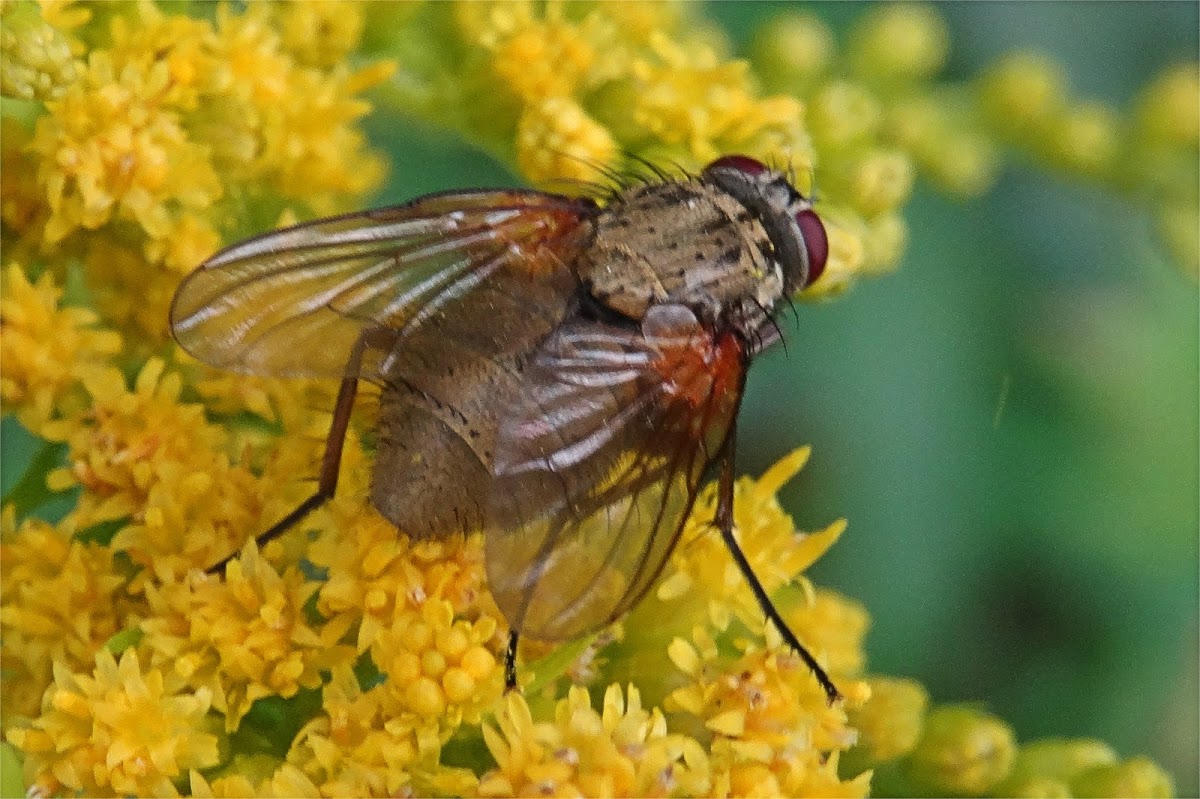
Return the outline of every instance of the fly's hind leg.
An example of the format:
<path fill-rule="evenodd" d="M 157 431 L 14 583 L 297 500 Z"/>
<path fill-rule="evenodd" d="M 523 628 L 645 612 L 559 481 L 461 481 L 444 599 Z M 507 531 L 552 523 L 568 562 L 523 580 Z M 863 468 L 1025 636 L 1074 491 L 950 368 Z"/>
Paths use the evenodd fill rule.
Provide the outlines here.
<path fill-rule="evenodd" d="M 359 368 L 365 343 L 365 336 L 359 339 L 354 346 L 338 394 L 321 464 L 316 491 L 282 519 L 255 538 L 259 548 L 286 532 L 334 496 L 338 481 L 342 452 L 357 389 Z M 219 574 L 237 553 L 235 552 L 205 570 L 211 574 Z"/>
<path fill-rule="evenodd" d="M 757 577 L 735 538 L 733 531 L 734 473 L 734 443 L 736 428 L 731 428 L 723 448 L 721 457 L 722 461 L 718 490 L 718 500 L 714 520 L 720 531 L 723 540 L 766 616 L 774 624 L 789 647 L 799 655 L 810 669 L 825 693 L 830 705 L 842 697 L 827 674 L 814 657 L 800 642 L 781 616 Z"/>
<path fill-rule="evenodd" d="M 516 660 L 519 635 L 514 629 L 509 634 L 508 642 L 505 651 L 504 663 L 505 685 L 505 693 L 517 690 L 518 686 L 516 667 Z"/>

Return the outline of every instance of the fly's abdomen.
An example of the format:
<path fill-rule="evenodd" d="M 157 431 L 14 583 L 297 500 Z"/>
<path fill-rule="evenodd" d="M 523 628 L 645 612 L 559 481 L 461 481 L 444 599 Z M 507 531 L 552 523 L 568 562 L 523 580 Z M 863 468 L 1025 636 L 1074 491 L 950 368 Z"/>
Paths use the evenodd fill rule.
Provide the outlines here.
<path fill-rule="evenodd" d="M 531 306 L 494 287 L 482 287 L 463 302 L 471 307 L 458 314 L 437 315 L 402 337 L 387 358 L 388 367 L 380 400 L 378 444 L 371 488 L 371 501 L 383 515 L 407 533 L 417 538 L 438 537 L 477 530 L 484 524 L 492 480 L 492 460 L 500 419 L 519 389 L 521 373 L 532 352 L 561 321 L 566 309 L 563 303 L 547 297 L 545 305 Z"/>

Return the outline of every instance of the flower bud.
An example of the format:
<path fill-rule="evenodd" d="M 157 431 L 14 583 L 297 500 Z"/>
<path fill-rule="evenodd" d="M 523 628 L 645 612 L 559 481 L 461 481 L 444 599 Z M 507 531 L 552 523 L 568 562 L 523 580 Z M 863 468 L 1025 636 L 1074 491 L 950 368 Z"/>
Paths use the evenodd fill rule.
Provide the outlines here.
<path fill-rule="evenodd" d="M 929 702 L 929 695 L 920 684 L 912 680 L 887 677 L 872 677 L 867 680 L 871 690 L 871 697 L 861 708 L 849 710 L 848 721 L 858 732 L 859 738 L 855 748 L 848 755 L 854 755 L 856 771 L 901 757 L 912 751 L 920 738 Z"/>
<path fill-rule="evenodd" d="M 908 765 L 908 775 L 917 791 L 943 795 L 978 796 L 987 792 L 1008 774 L 1016 753 L 1016 741 L 1012 730 L 998 718 L 974 708 L 961 706 L 938 708 L 929 714 L 923 734 L 911 756 Z"/>
<path fill-rule="evenodd" d="M 862 76 L 890 79 L 919 79 L 931 76 L 943 68 L 949 49 L 949 35 L 944 21 L 933 6 L 912 4 L 883 4 L 864 14 L 851 34 L 851 61 Z"/>
<path fill-rule="evenodd" d="M 1065 73 L 1060 65 L 1048 57 L 1033 53 L 1016 53 L 1001 59 L 986 72 L 982 79 L 981 92 L 982 109 L 996 129 L 1010 134 L 1010 138 L 1018 138 L 1039 128 L 1060 112 L 1066 102 L 1067 84 Z"/>
<path fill-rule="evenodd" d="M 1174 786 L 1170 777 L 1156 764 L 1144 757 L 1134 757 L 1120 764 L 1099 765 L 1084 771 L 1074 778 L 1070 784 L 1073 795 L 1077 797 L 1129 797 L 1135 799 L 1143 797 L 1152 798 L 1174 796 Z"/>
<path fill-rule="evenodd" d="M 1068 739 L 1053 738 L 1036 741 L 1021 746 L 1008 777 L 991 791 L 997 795 L 1020 796 L 1070 796 L 1069 781 L 1083 771 L 1097 766 L 1114 764 L 1117 759 L 1115 752 L 1103 742 L 1089 739 Z"/>
<path fill-rule="evenodd" d="M 832 34 L 826 25 L 815 16 L 807 13 L 790 13 L 777 16 L 758 29 L 750 46 L 750 57 L 757 71 L 771 90 L 793 89 L 825 73 L 833 57 L 836 45 Z"/>
<path fill-rule="evenodd" d="M 1157 143 L 1176 146 L 1190 146 L 1194 150 L 1200 137 L 1200 66 L 1194 63 L 1174 66 L 1159 75 L 1142 91 L 1138 105 L 1138 121 L 1146 138 Z"/>

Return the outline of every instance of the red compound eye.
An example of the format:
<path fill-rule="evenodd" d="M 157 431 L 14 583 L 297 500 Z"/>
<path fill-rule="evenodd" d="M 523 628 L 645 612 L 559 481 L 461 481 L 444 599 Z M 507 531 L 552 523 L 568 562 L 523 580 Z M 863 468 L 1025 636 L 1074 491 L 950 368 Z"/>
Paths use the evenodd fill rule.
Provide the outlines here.
<path fill-rule="evenodd" d="M 739 170 L 751 175 L 757 175 L 767 170 L 766 166 L 759 161 L 748 156 L 735 154 L 722 156 L 711 163 L 705 168 L 706 171 L 715 168 L 729 168 Z"/>
<path fill-rule="evenodd" d="M 825 228 L 821 220 L 813 210 L 807 209 L 797 213 L 795 218 L 803 237 L 808 256 L 809 268 L 805 286 L 812 285 L 823 273 L 828 254 L 828 240 Z"/>

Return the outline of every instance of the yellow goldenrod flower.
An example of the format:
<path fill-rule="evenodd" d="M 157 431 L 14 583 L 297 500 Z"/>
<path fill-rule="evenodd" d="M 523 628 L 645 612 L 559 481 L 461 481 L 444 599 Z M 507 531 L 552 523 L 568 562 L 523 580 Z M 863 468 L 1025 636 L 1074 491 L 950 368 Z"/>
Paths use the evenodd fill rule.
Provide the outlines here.
<path fill-rule="evenodd" d="M 523 102 L 530 103 L 570 96 L 587 73 L 596 56 L 590 44 L 575 27 L 561 20 L 529 21 L 528 26 L 509 35 L 507 39 L 498 43 L 492 56 L 492 66 L 501 82 Z"/>
<path fill-rule="evenodd" d="M 225 150 L 231 178 L 248 178 L 289 198 L 301 199 L 318 213 L 332 213 L 347 196 L 355 196 L 375 186 L 382 176 L 382 162 L 367 150 L 365 139 L 354 125 L 371 107 L 352 96 L 387 78 L 392 68 L 386 61 L 353 73 L 340 62 L 327 71 L 297 67 L 280 45 L 279 35 L 273 29 L 270 6 L 251 7 L 246 14 L 233 14 L 223 7 L 218 10 L 214 56 L 230 69 L 229 89 L 218 99 L 218 108 L 198 112 L 205 134 L 215 142 L 221 141 L 226 121 L 234 123 L 235 140 L 243 142 L 241 149 Z"/>
<path fill-rule="evenodd" d="M 168 80 L 153 100 L 164 110 L 179 111 L 195 111 L 202 95 L 218 91 L 228 85 L 229 75 L 221 62 L 212 56 L 213 38 L 211 26 L 204 21 L 177 14 L 165 14 L 155 6 L 147 4 L 139 8 L 134 16 L 116 15 L 107 23 L 112 42 L 105 52 L 113 59 L 114 72 L 120 73 L 130 68 L 146 75 L 160 65 L 165 67 Z"/>
<path fill-rule="evenodd" d="M 827 767 L 827 753 L 848 749 L 855 740 L 855 732 L 847 725 L 844 708 L 830 705 L 825 694 L 799 656 L 789 650 L 773 627 L 768 630 L 765 647 L 740 642 L 741 657 L 729 658 L 720 654 L 714 641 L 699 627 L 693 635 L 694 644 L 677 639 L 670 646 L 671 661 L 691 679 L 691 683 L 670 693 L 664 706 L 669 710 L 686 712 L 700 721 L 710 741 L 715 795 L 810 795 L 828 789 L 831 775 L 838 795 L 866 795 L 870 775 L 860 775 L 844 786 Z M 864 683 L 844 682 L 840 687 L 852 707 L 861 704 L 870 693 Z"/>
<path fill-rule="evenodd" d="M 1094 177 L 1103 177 L 1111 168 L 1118 155 L 1120 143 L 1116 115 L 1111 109 L 1096 103 L 1088 103 L 1069 109 L 1055 124 L 1046 143 L 1051 151 L 1051 156 L 1066 168 Z"/>
<path fill-rule="evenodd" d="M 896 209 L 906 201 L 911 190 L 914 177 L 912 162 L 906 154 L 893 150 L 870 150 L 844 162 L 846 173 L 842 178 L 845 182 L 844 192 L 850 202 L 864 217 L 872 218 Z"/>
<path fill-rule="evenodd" d="M 422 739 L 427 740 L 426 749 L 436 749 L 437 735 L 416 730 L 412 715 L 395 718 L 383 707 L 384 691 L 377 687 L 367 691 L 361 689 L 353 672 L 345 666 L 333 669 L 332 678 L 322 690 L 322 715 L 312 721 L 299 733 L 290 753 L 291 763 L 329 795 L 365 795 L 395 793 L 403 786 L 407 772 L 418 756 Z"/>
<path fill-rule="evenodd" d="M 94 4 L 78 2 L 78 0 L 38 0 L 41 14 L 46 23 L 67 36 L 73 53 L 77 55 L 81 54 L 86 47 L 76 34 L 82 33 L 82 28 L 95 20 Z"/>
<path fill-rule="evenodd" d="M 861 275 L 875 275 L 889 271 L 898 265 L 907 245 L 908 235 L 908 226 L 901 215 L 894 213 L 885 213 L 865 223 L 862 238 L 862 263 L 859 270 Z"/>
<path fill-rule="evenodd" d="M 271 9 L 280 33 L 281 46 L 302 64 L 322 68 L 334 67 L 349 57 L 360 43 L 366 23 L 363 6 L 358 3 L 349 3 L 336 0 L 303 1 L 274 4 Z"/>
<path fill-rule="evenodd" d="M 55 663 L 54 684 L 46 691 L 41 714 L 26 726 L 8 730 L 7 739 L 25 754 L 24 768 L 27 783 L 46 795 L 73 792 L 104 795 L 178 796 L 176 781 L 190 770 L 209 767 L 217 763 L 217 738 L 203 728 L 211 697 L 205 688 L 190 693 L 165 690 L 162 672 L 156 669 L 142 670 L 135 652 L 127 650 L 118 661 L 104 648 L 96 654 L 93 676 L 70 672 L 65 666 Z"/>
<path fill-rule="evenodd" d="M 625 111 L 645 139 L 631 144 L 677 147 L 683 167 L 698 168 L 726 152 L 747 152 L 785 163 L 792 161 L 804 176 L 806 165 L 812 164 L 811 149 L 802 124 L 802 106 L 792 98 L 758 98 L 753 88 L 747 62 L 720 62 L 711 50 L 694 53 L 660 36 L 652 41 L 652 53 L 632 62 L 633 107 Z"/>
<path fill-rule="evenodd" d="M 1034 155 L 1046 166 L 1096 181 L 1150 203 L 1160 236 L 1178 265 L 1189 275 L 1200 274 L 1200 246 L 1194 221 L 1197 217 L 1195 181 L 1198 154 L 1196 143 L 1200 130 L 1194 111 L 1200 104 L 1200 69 L 1195 64 L 1179 65 L 1167 70 L 1143 90 L 1129 119 L 1101 103 L 1071 101 L 1062 68 L 1046 57 L 1021 52 L 998 62 L 979 82 L 979 105 L 982 117 L 994 136 Z"/>
<path fill-rule="evenodd" d="M 21 99 L 44 101 L 56 97 L 77 77 L 79 66 L 72 54 L 69 41 L 55 28 L 43 21 L 33 3 L 6 3 L 0 16 L 4 25 L 0 28 L 0 94 Z"/>
<path fill-rule="evenodd" d="M 191 688 L 203 688 L 211 695 L 213 707 L 224 715 L 226 732 L 234 732 L 253 702 L 265 696 L 291 697 L 301 688 L 320 688 L 320 672 L 354 658 L 353 647 L 338 645 L 346 630 L 344 623 L 312 625 L 305 617 L 304 605 L 319 585 L 305 579 L 294 566 L 281 575 L 262 558 L 252 541 L 225 569 L 224 579 L 193 574 L 181 581 L 145 586 L 148 618 L 141 623 L 141 650 L 149 654 L 149 663 Z"/>
<path fill-rule="evenodd" d="M 870 90 L 850 81 L 838 81 L 824 86 L 814 97 L 810 104 L 808 122 L 815 142 L 821 150 L 847 148 L 861 144 L 875 135 L 883 118 L 882 105 Z"/>
<path fill-rule="evenodd" d="M 105 547 L 73 539 L 74 530 L 69 522 L 56 526 L 34 519 L 26 519 L 16 525 L 11 507 L 4 510 L 0 531 L 0 624 L 3 630 L 3 646 L 0 650 L 3 673 L 3 726 L 8 727 L 14 716 L 36 716 L 43 693 L 52 681 L 52 663 L 77 671 L 92 663 L 93 653 L 122 628 L 124 610 L 121 593 L 127 579 L 114 564 L 112 551 Z"/>
<path fill-rule="evenodd" d="M 328 578 L 319 591 L 317 609 L 331 619 L 344 619 L 352 626 L 357 624 L 357 647 L 360 654 L 370 648 L 384 631 L 390 629 L 398 618 L 430 601 L 447 600 L 458 615 L 480 607 L 481 602 L 490 603 L 490 595 L 484 596 L 482 539 L 478 535 L 450 541 L 414 541 L 398 533 L 393 525 L 372 509 L 364 508 L 361 513 L 342 521 L 333 532 L 322 537 L 313 544 L 309 556 L 313 563 L 328 570 Z M 498 610 L 490 614 L 498 618 Z"/>
<path fill-rule="evenodd" d="M 752 62 L 772 90 L 781 91 L 797 91 L 807 88 L 808 83 L 823 76 L 830 66 L 836 47 L 833 35 L 827 26 L 813 14 L 801 12 L 790 12 L 774 16 L 756 31 L 750 50 Z"/>
<path fill-rule="evenodd" d="M 298 390 L 297 381 L 230 374 L 199 363 L 181 349 L 177 347 L 174 359 L 180 366 L 191 367 L 196 371 L 188 376 L 211 413 L 226 416 L 231 416 L 243 412 L 249 412 L 268 422 L 277 423 L 288 426 L 282 419 L 296 419 L 303 408 L 304 389 Z"/>
<path fill-rule="evenodd" d="M 251 797 L 272 795 L 267 791 L 260 792 L 250 780 L 239 775 L 216 777 L 211 782 L 197 771 L 192 770 L 189 775 L 189 792 L 191 796 L 207 799 L 246 799 Z M 294 796 L 314 795 L 318 792 L 313 785 L 313 790 L 309 792 L 297 791 Z"/>
<path fill-rule="evenodd" d="M 990 119 L 993 129 L 1013 139 L 1036 140 L 1054 118 L 1061 114 L 1067 102 L 1067 81 L 1062 67 L 1047 57 L 1035 53 L 1019 52 L 1004 57 L 997 61 L 980 79 L 980 99 L 983 112 Z"/>
<path fill-rule="evenodd" d="M 484 0 L 480 2 L 466 1 L 453 3 L 449 8 L 453 23 L 464 43 L 470 46 L 493 50 L 504 40 L 520 29 L 530 26 L 534 22 L 535 12 L 534 3 L 529 0 Z"/>
<path fill-rule="evenodd" d="M 163 361 L 153 358 L 140 372 L 131 391 L 116 368 L 85 375 L 83 384 L 92 401 L 86 417 L 46 425 L 46 437 L 69 443 L 69 467 L 51 472 L 48 483 L 56 491 L 79 485 L 84 489 L 75 512 L 80 527 L 122 519 L 128 522 L 113 538 L 112 548 L 127 552 L 134 562 L 163 574 L 183 575 L 188 569 L 208 567 L 238 548 L 250 531 L 262 528 L 264 511 L 274 512 L 281 498 L 265 499 L 258 479 L 243 467 L 232 463 L 225 451 L 224 429 L 204 421 L 204 406 L 179 402 L 183 386 L 179 373 L 165 373 Z"/>
<path fill-rule="evenodd" d="M 201 146 L 189 140 L 177 116 L 162 107 L 162 93 L 168 90 L 171 78 L 166 63 L 160 62 L 145 72 L 134 69 L 119 69 L 110 55 L 99 51 L 91 56 L 84 77 L 47 105 L 49 113 L 39 119 L 30 148 L 43 159 L 37 175 L 52 213 L 44 232 L 46 244 L 55 245 L 80 228 L 93 230 L 113 221 L 133 222 L 151 239 L 163 238 L 169 231 L 173 206 L 203 210 L 221 195 L 221 185 Z"/>
<path fill-rule="evenodd" d="M 849 709 L 849 722 L 859 735 L 855 746 L 842 760 L 843 765 L 861 769 L 899 758 L 911 752 L 920 738 L 929 702 L 929 695 L 919 683 L 904 678 L 870 677 L 865 680 L 870 689 L 870 697 L 861 707 Z"/>
<path fill-rule="evenodd" d="M 386 78 L 390 70 L 383 68 L 353 73 L 337 69 L 331 77 L 308 71 L 300 71 L 292 75 L 287 89 L 289 101 L 272 108 L 262 108 L 262 149 L 259 163 L 254 165 L 271 176 L 272 184 L 285 197 L 306 198 L 317 213 L 328 214 L 336 211 L 344 196 L 358 196 L 377 185 L 383 177 L 383 160 L 366 152 L 366 137 L 350 124 L 365 116 L 370 107 L 365 101 L 346 99 L 354 91 L 360 91 Z M 347 155 L 358 153 L 353 169 L 348 168 Z"/>
<path fill-rule="evenodd" d="M 497 629 L 496 619 L 487 615 L 474 623 L 456 618 L 453 604 L 447 600 L 427 599 L 418 608 L 397 613 L 390 629 L 381 631 L 371 649 L 372 660 L 387 678 L 387 693 L 394 697 L 399 707 L 427 722 L 445 738 L 464 722 L 477 724 L 483 710 L 493 705 L 500 694 L 500 672 L 497 661 L 488 645 L 494 639 Z"/>
<path fill-rule="evenodd" d="M 947 130 L 939 145 L 930 140 L 917 154 L 920 164 L 932 182 L 950 194 L 964 198 L 981 195 L 995 183 L 999 169 L 999 156 L 991 140 L 976 131 L 968 130 Z"/>
<path fill-rule="evenodd" d="M 799 639 L 821 655 L 832 675 L 860 675 L 865 664 L 864 643 L 869 623 L 869 617 L 865 607 L 859 603 L 834 591 L 820 588 L 813 589 L 810 582 L 801 582 L 802 590 L 780 598 L 779 608 L 785 620 Z"/>
<path fill-rule="evenodd" d="M 7 412 L 14 413 L 28 429 L 41 435 L 51 420 L 75 416 L 83 411 L 84 400 L 79 389 L 84 375 L 105 365 L 121 348 L 120 335 L 96 327 L 97 315 L 87 308 L 61 306 L 63 290 L 56 286 L 51 273 L 43 273 L 36 282 L 30 282 L 23 269 L 11 263 L 0 276 L 0 355 L 4 367 L 0 382 L 0 396 Z"/>
<path fill-rule="evenodd" d="M 587 690 L 573 686 L 567 697 L 556 704 L 553 721 L 535 723 L 524 697 L 516 693 L 507 694 L 497 718 L 498 729 L 485 723 L 482 734 L 498 768 L 482 776 L 478 789 L 479 796 L 527 796 L 650 797 L 709 794 L 708 760 L 698 743 L 687 737 L 668 733 L 665 719 L 659 709 L 643 710 L 637 689 L 631 685 L 624 694 L 619 686 L 611 685 L 605 691 L 602 711 L 593 710 Z"/>
<path fill-rule="evenodd" d="M 440 766 L 436 760 L 446 736 L 436 719 L 402 710 L 386 683 L 364 690 L 349 667 L 334 667 L 331 680 L 323 688 L 322 714 L 310 722 L 300 731 L 289 753 L 289 762 L 274 774 L 275 782 L 290 769 L 318 788 L 322 796 L 395 795 L 405 790 L 414 795 L 467 795 L 473 792 L 476 779 L 468 770 Z"/>
<path fill-rule="evenodd" d="M 991 141 L 976 129 L 974 121 L 961 119 L 961 112 L 955 110 L 963 98 L 951 96 L 939 98 L 923 94 L 902 97 L 892 102 L 887 113 L 887 133 L 897 144 L 906 149 L 928 178 L 941 189 L 958 196 L 966 197 L 979 195 L 994 182 L 998 167 L 998 156 Z"/>
<path fill-rule="evenodd" d="M 517 165 L 532 183 L 543 185 L 548 184 L 554 188 L 577 189 L 571 182 L 595 182 L 601 179 L 605 170 L 613 165 L 617 155 L 617 146 L 607 129 L 588 116 L 585 111 L 571 100 L 559 97 L 550 97 L 527 105 L 518 122 L 515 146 Z"/>
<path fill-rule="evenodd" d="M 735 617 L 752 629 L 763 629 L 762 612 L 711 523 L 717 500 L 715 483 L 703 489 L 681 536 L 681 542 L 654 593 L 656 600 L 671 604 L 670 612 L 647 601 L 630 618 L 636 620 L 642 611 L 655 618 L 679 614 L 702 614 L 694 617 L 679 616 L 673 626 L 684 635 L 694 623 L 710 622 L 716 630 L 725 630 Z M 740 546 L 769 594 L 794 579 L 829 548 L 845 528 L 845 522 L 836 522 L 824 531 L 808 534 L 796 531 L 790 517 L 780 507 L 776 492 L 803 467 L 811 451 L 806 447 L 797 450 L 772 467 L 760 479 L 740 478 L 735 485 L 734 520 Z M 632 622 L 630 628 L 653 629 L 662 625 Z M 690 608 L 681 608 L 676 600 L 686 595 Z"/>
<path fill-rule="evenodd" d="M 383 163 L 369 151 L 356 123 L 370 107 L 354 96 L 387 78 L 391 65 L 380 61 L 353 72 L 331 54 L 345 51 L 362 31 L 356 6 L 339 15 L 343 41 L 323 57 L 304 50 L 323 64 L 307 67 L 284 48 L 277 26 L 294 18 L 261 6 L 236 14 L 220 6 L 215 23 L 164 12 L 149 3 L 111 8 L 88 28 L 105 27 L 104 45 L 87 51 L 79 77 L 67 83 L 38 119 L 26 159 L 11 158 L 24 181 L 32 169 L 39 190 L 32 208 L 18 208 L 6 189 L 4 222 L 20 221 L 22 235 L 35 226 L 45 250 L 84 250 L 87 283 L 96 290 L 98 307 L 119 327 L 131 322 L 142 340 L 161 341 L 167 303 L 178 278 L 219 246 L 219 230 L 229 227 L 229 210 L 255 198 L 296 202 L 309 211 L 330 213 L 379 183 Z M 142 298 L 133 310 L 114 304 L 113 294 Z"/>
<path fill-rule="evenodd" d="M 949 50 L 949 37 L 945 22 L 931 5 L 911 3 L 878 6 L 861 15 L 852 31 L 849 44 L 850 60 L 859 76 L 878 82 L 909 81 L 929 77 L 940 70 L 944 63 Z"/>

